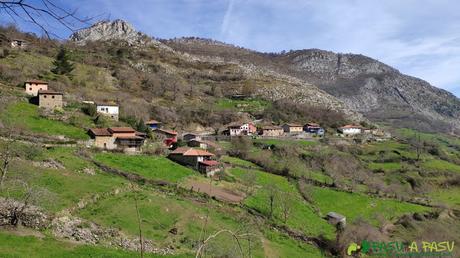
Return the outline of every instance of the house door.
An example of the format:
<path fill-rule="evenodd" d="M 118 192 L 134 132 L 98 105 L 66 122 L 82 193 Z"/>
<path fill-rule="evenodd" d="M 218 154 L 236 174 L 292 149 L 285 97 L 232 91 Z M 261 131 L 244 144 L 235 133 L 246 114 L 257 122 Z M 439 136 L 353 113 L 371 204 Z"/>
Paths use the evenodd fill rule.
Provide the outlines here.
<path fill-rule="evenodd" d="M 107 143 L 104 143 L 104 149 L 107 149 Z"/>

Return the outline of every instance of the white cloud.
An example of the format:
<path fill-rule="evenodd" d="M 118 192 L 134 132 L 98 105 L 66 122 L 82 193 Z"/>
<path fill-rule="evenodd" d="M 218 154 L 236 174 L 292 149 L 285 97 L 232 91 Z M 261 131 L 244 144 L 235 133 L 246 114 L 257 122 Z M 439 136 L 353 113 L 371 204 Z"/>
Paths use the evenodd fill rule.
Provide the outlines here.
<path fill-rule="evenodd" d="M 130 22 L 142 31 L 156 37 L 168 38 L 186 36 L 196 36 L 216 39 L 260 51 L 269 52 L 294 49 L 317 48 L 339 52 L 363 54 L 375 58 L 396 68 L 405 73 L 425 79 L 436 86 L 453 91 L 460 96 L 460 16 L 460 2 L 453 0 L 347 0 L 329 0 L 325 1 L 311 0 L 229 0 L 225 1 L 179 0 L 129 0 L 83 0 L 65 3 L 80 8 L 80 12 L 86 15 L 111 14 L 111 18 L 121 18 Z"/>
<path fill-rule="evenodd" d="M 222 23 L 220 30 L 220 36 L 221 38 L 225 37 L 225 36 L 228 31 L 230 22 L 231 22 L 231 16 L 232 14 L 235 1 L 236 0 L 228 0 L 228 5 L 226 9 L 225 14 L 223 18 Z"/>

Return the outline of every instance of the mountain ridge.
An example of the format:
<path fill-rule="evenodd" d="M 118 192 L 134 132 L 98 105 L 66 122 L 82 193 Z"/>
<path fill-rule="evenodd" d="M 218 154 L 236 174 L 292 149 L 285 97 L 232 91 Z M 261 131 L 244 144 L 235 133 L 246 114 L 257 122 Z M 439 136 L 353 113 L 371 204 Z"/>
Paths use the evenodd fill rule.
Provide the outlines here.
<path fill-rule="evenodd" d="M 396 69 L 375 59 L 359 54 L 346 54 L 318 49 L 307 49 L 278 53 L 263 53 L 214 40 L 191 37 L 157 41 L 151 38 L 143 41 L 139 37 L 146 38 L 145 34 L 139 32 L 122 20 L 116 20 L 112 22 L 100 22 L 81 32 L 77 32 L 70 37 L 71 41 L 83 43 L 89 41 L 125 40 L 130 44 L 142 47 L 151 40 L 159 45 L 184 57 L 200 61 L 228 63 L 235 63 L 243 67 L 247 73 L 268 73 L 277 78 L 294 80 L 298 83 L 308 85 L 305 89 L 300 88 L 296 89 L 278 87 L 276 91 L 280 97 L 292 98 L 296 96 L 318 95 L 320 99 L 330 98 L 332 102 L 339 101 L 345 106 L 345 110 L 361 114 L 368 119 L 375 122 L 387 123 L 398 127 L 403 126 L 429 131 L 460 132 L 460 100 L 451 93 L 433 86 L 421 79 L 403 74 Z M 272 94 L 265 87 L 257 92 L 267 98 Z M 294 90 L 294 94 L 285 94 L 289 90 Z M 320 91 L 311 91 L 306 89 L 317 88 Z"/>

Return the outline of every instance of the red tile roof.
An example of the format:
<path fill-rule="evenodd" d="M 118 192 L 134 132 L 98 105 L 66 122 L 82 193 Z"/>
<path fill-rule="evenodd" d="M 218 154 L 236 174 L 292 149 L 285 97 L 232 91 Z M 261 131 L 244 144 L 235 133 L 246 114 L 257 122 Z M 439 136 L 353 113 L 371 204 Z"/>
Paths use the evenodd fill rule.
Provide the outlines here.
<path fill-rule="evenodd" d="M 267 126 L 263 127 L 263 130 L 283 130 L 283 128 L 278 126 Z"/>
<path fill-rule="evenodd" d="M 170 153 L 173 154 L 180 154 L 184 156 L 213 156 L 215 155 L 211 153 L 204 150 L 190 148 L 188 147 L 180 147 L 178 148 L 172 152 Z"/>
<path fill-rule="evenodd" d="M 363 127 L 359 125 L 346 125 L 339 128 L 346 128 L 344 129 L 349 128 L 358 128 L 363 129 Z"/>
<path fill-rule="evenodd" d="M 219 165 L 219 162 L 214 160 L 206 160 L 198 162 L 200 163 L 207 166 L 214 166 Z"/>
<path fill-rule="evenodd" d="M 133 128 L 129 127 L 112 127 L 108 128 L 108 131 L 112 133 L 134 133 L 136 132 Z"/>
<path fill-rule="evenodd" d="M 118 136 L 117 139 L 127 140 L 136 139 L 142 140 L 145 138 L 138 136 Z"/>
<path fill-rule="evenodd" d="M 145 137 L 143 138 L 147 137 L 147 134 L 146 133 L 136 131 L 135 135 L 136 133 L 136 136 Z"/>
<path fill-rule="evenodd" d="M 172 130 L 162 129 L 157 129 L 154 131 L 161 132 L 172 135 L 177 135 L 177 132 Z"/>
<path fill-rule="evenodd" d="M 109 136 L 113 135 L 106 129 L 108 128 L 91 128 L 90 130 L 89 128 L 89 133 L 95 136 Z"/>
<path fill-rule="evenodd" d="M 49 90 L 40 90 L 39 89 L 38 94 L 54 95 L 63 95 L 63 93 L 55 91 Z"/>
<path fill-rule="evenodd" d="M 302 125 L 294 123 L 286 123 L 285 125 L 289 126 L 290 127 L 302 127 Z"/>

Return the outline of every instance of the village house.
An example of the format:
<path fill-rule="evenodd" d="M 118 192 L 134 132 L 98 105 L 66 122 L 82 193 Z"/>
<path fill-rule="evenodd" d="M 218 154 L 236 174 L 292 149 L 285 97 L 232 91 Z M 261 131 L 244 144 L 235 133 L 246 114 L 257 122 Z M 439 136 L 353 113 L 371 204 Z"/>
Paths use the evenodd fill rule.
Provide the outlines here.
<path fill-rule="evenodd" d="M 152 130 L 155 130 L 160 128 L 162 123 L 158 121 L 154 120 L 150 120 L 146 122 L 145 125 Z"/>
<path fill-rule="evenodd" d="M 249 122 L 250 123 L 245 123 L 240 126 L 241 129 L 243 134 L 246 135 L 252 135 L 256 133 L 257 132 L 257 128 L 256 127 L 253 123 Z"/>
<path fill-rule="evenodd" d="M 256 133 L 257 132 L 257 128 L 256 127 L 253 123 L 249 122 L 250 123 L 238 124 L 234 124 L 227 127 L 227 130 L 224 131 L 224 134 L 231 136 L 251 135 Z"/>
<path fill-rule="evenodd" d="M 282 126 L 282 127 L 285 133 L 294 134 L 302 133 L 303 131 L 303 126 L 299 124 L 287 123 Z"/>
<path fill-rule="evenodd" d="M 187 142 L 194 139 L 197 140 L 201 140 L 201 135 L 200 135 L 196 133 L 187 133 L 183 135 L 182 138 L 183 141 Z"/>
<path fill-rule="evenodd" d="M 63 93 L 47 90 L 42 90 L 38 92 L 38 99 L 39 107 L 47 109 L 55 109 L 57 108 L 62 109 L 63 105 Z"/>
<path fill-rule="evenodd" d="M 28 42 L 24 40 L 20 39 L 14 39 L 10 41 L 11 48 L 18 48 L 22 49 L 27 47 L 28 46 Z"/>
<path fill-rule="evenodd" d="M 336 226 L 337 227 L 344 228 L 346 225 L 346 217 L 342 215 L 335 212 L 328 212 L 326 216 L 326 220 L 331 224 Z"/>
<path fill-rule="evenodd" d="M 319 124 L 315 123 L 308 123 L 303 126 L 303 130 L 307 133 L 319 135 L 324 135 L 325 131 Z"/>
<path fill-rule="evenodd" d="M 156 129 L 152 131 L 156 139 L 161 140 L 162 140 L 165 145 L 169 147 L 172 147 L 173 144 L 177 142 L 177 132 L 172 130 L 162 129 Z"/>
<path fill-rule="evenodd" d="M 212 148 L 216 150 L 219 150 L 220 148 L 218 144 L 214 142 L 205 140 L 197 139 L 196 138 L 187 142 L 187 145 L 191 147 L 197 147 L 203 149 L 208 149 Z"/>
<path fill-rule="evenodd" d="M 107 116 L 117 121 L 118 121 L 119 117 L 119 106 L 116 104 L 101 103 L 97 103 L 96 106 L 97 113 Z"/>
<path fill-rule="evenodd" d="M 262 128 L 262 136 L 272 137 L 276 137 L 283 136 L 284 132 L 284 130 L 282 127 L 278 126 L 266 126 Z"/>
<path fill-rule="evenodd" d="M 242 135 L 242 132 L 241 125 L 231 125 L 227 127 L 227 129 L 226 134 L 227 134 L 231 136 L 238 136 Z"/>
<path fill-rule="evenodd" d="M 218 161 L 214 160 L 205 160 L 198 163 L 198 171 L 207 175 L 207 176 L 211 176 L 220 171 L 221 169 L 220 163 Z"/>
<path fill-rule="evenodd" d="M 136 152 L 140 150 L 144 142 L 145 138 L 142 133 L 137 132 L 137 131 L 130 127 L 112 127 L 108 128 L 93 128 L 88 131 L 88 133 L 93 141 L 93 146 L 99 148 L 110 150 L 116 150 L 114 149 L 122 150 L 126 152 Z"/>
<path fill-rule="evenodd" d="M 176 162 L 185 166 L 190 166 L 197 170 L 201 172 L 207 173 L 207 174 L 213 170 L 218 167 L 218 163 L 213 162 L 209 162 L 214 155 L 214 154 L 204 150 L 187 147 L 180 147 L 170 153 L 168 157 L 172 160 Z"/>
<path fill-rule="evenodd" d="M 48 82 L 43 81 L 39 80 L 30 80 L 24 82 L 25 92 L 27 94 L 33 96 L 38 96 L 38 91 L 45 90 L 45 91 L 48 90 Z"/>
<path fill-rule="evenodd" d="M 346 136 L 348 136 L 360 134 L 363 132 L 363 127 L 358 125 L 344 125 L 346 126 L 339 127 L 338 130 L 341 133 Z"/>

